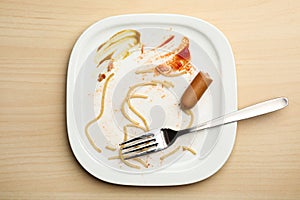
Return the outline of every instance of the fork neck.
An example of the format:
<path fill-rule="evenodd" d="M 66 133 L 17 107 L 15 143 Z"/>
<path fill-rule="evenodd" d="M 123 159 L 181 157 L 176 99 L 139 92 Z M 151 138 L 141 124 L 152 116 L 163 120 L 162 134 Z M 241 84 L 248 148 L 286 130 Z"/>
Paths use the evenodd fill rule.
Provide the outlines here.
<path fill-rule="evenodd" d="M 166 128 L 160 130 L 163 132 L 164 136 L 165 139 L 167 144 L 175 141 L 173 140 L 178 136 L 178 132 L 180 131 L 176 131 L 172 129 Z"/>
<path fill-rule="evenodd" d="M 188 133 L 191 133 L 201 130 L 208 128 L 209 128 L 209 124 L 207 122 L 203 122 L 205 123 L 200 124 L 197 126 L 196 126 L 189 128 L 181 130 L 178 131 L 177 135 L 180 136 L 184 135 Z"/>

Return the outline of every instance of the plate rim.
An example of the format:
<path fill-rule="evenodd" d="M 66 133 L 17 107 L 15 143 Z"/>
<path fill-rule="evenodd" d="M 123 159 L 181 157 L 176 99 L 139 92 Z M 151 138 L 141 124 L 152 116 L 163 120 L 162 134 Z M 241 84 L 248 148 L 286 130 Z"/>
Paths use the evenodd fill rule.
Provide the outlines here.
<path fill-rule="evenodd" d="M 98 21 L 87 28 L 80 36 L 74 44 L 69 60 L 67 73 L 66 96 L 66 108 L 67 130 L 70 146 L 75 157 L 82 167 L 93 176 L 103 181 L 121 185 L 144 186 L 170 186 L 190 184 L 203 180 L 211 176 L 221 169 L 228 159 L 233 149 L 235 141 L 237 123 L 228 124 L 223 126 L 222 132 L 228 132 L 225 137 L 223 133 L 220 136 L 219 141 L 227 141 L 225 147 L 219 142 L 212 151 L 219 151 L 220 149 L 223 154 L 213 169 L 207 169 L 205 174 L 197 172 L 197 166 L 192 167 L 190 170 L 181 171 L 185 175 L 180 177 L 179 172 L 169 171 L 166 169 L 149 174 L 131 174 L 123 173 L 110 169 L 103 165 L 101 169 L 101 174 L 99 174 L 99 165 L 93 165 L 95 161 L 92 157 L 85 154 L 84 150 L 81 146 L 80 148 L 81 142 L 72 137 L 76 131 L 75 125 L 76 127 L 75 120 L 71 118 L 74 116 L 71 97 L 73 93 L 71 90 L 75 77 L 72 77 L 71 71 L 74 70 L 77 56 L 80 46 L 85 40 L 89 33 L 101 26 L 113 26 L 125 20 L 131 21 L 137 23 L 163 23 L 177 23 L 181 21 L 180 25 L 195 29 L 201 32 L 205 32 L 211 34 L 210 41 L 215 46 L 221 46 L 226 53 L 220 55 L 229 65 L 233 69 L 221 71 L 234 77 L 230 84 L 233 88 L 229 88 L 229 92 L 226 91 L 227 83 L 225 86 L 225 100 L 230 97 L 230 101 L 225 102 L 231 104 L 225 106 L 225 113 L 231 112 L 237 109 L 237 87 L 236 68 L 233 53 L 229 42 L 223 33 L 213 25 L 201 19 L 184 15 L 172 14 L 147 13 L 143 14 L 132 14 L 120 15 L 108 17 Z M 204 163 L 211 159 L 212 159 L 210 154 L 208 157 L 204 159 Z M 186 22 L 184 25 L 182 21 Z M 214 37 L 214 41 L 211 37 Z"/>

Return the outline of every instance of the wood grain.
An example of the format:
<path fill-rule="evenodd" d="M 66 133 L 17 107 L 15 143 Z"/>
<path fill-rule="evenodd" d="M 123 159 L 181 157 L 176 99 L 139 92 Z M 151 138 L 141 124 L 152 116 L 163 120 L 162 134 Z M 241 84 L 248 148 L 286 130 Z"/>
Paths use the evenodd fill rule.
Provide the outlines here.
<path fill-rule="evenodd" d="M 300 87 L 300 2 L 296 0 L 243 0 L 239 1 L 153 0 L 69 1 L 43 1 L 33 0 L 29 1 L 1 0 L 0 5 L 0 167 L 0 199 L 132 199 L 249 199 L 300 199 Z M 67 137 L 65 117 L 65 90 L 67 66 L 70 52 L 76 40 L 85 28 L 97 21 L 109 16 L 130 13 L 154 13 L 175 13 L 189 15 L 206 20 L 219 28 L 228 38 L 232 46 L 236 60 L 238 85 L 238 100 L 240 108 L 259 101 L 279 96 L 287 96 L 291 102 L 288 108 L 272 114 L 239 123 L 234 151 L 225 166 L 215 175 L 207 180 L 187 186 L 158 188 L 116 186 L 96 179 L 84 171 L 76 161 L 70 149 Z"/>

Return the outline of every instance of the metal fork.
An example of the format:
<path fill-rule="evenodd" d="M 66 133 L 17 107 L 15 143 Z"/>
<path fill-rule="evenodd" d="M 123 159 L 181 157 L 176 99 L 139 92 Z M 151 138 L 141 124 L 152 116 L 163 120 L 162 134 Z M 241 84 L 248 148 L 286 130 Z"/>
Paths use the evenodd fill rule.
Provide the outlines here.
<path fill-rule="evenodd" d="M 131 139 L 124 142 L 120 144 L 120 148 L 124 159 L 129 159 L 141 156 L 160 151 L 169 147 L 175 142 L 177 138 L 188 133 L 190 133 L 210 128 L 253 117 L 276 111 L 285 107 L 288 105 L 288 99 L 284 97 L 277 98 L 262 102 L 242 109 L 208 121 L 196 126 L 186 129 L 177 131 L 167 128 L 154 129 L 140 136 Z"/>

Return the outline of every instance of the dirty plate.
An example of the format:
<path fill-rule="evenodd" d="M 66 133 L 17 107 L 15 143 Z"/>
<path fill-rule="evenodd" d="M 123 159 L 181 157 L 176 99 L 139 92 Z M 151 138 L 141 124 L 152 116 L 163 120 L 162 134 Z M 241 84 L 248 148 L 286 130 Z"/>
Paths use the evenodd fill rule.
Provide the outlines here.
<path fill-rule="evenodd" d="M 126 15 L 107 18 L 96 23 L 89 28 L 80 36 L 73 49 L 69 63 L 67 82 L 67 121 L 69 140 L 75 156 L 81 165 L 90 173 L 101 180 L 116 184 L 148 186 L 188 184 L 202 180 L 210 176 L 220 169 L 230 155 L 234 142 L 236 130 L 236 124 L 231 124 L 181 137 L 173 146 L 161 152 L 149 155 L 133 160 L 123 161 L 119 154 L 119 143 L 153 128 L 164 127 L 180 129 L 195 125 L 213 118 L 235 110 L 237 102 L 235 68 L 234 60 L 230 46 L 223 34 L 214 27 L 206 22 L 195 18 L 178 15 L 142 14 L 140 15 Z M 180 109 L 180 99 L 185 89 L 199 71 L 207 72 L 214 81 L 193 109 L 185 112 Z"/>

